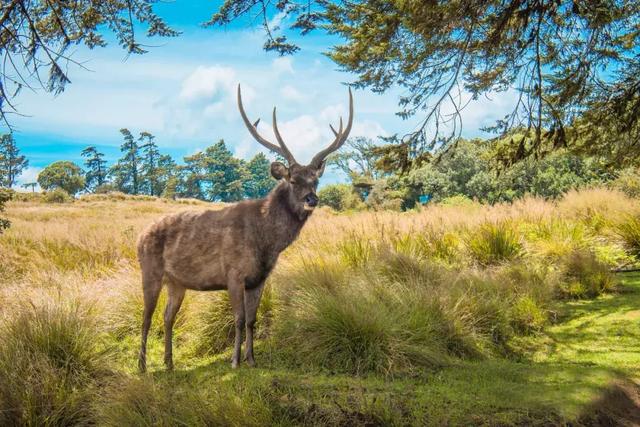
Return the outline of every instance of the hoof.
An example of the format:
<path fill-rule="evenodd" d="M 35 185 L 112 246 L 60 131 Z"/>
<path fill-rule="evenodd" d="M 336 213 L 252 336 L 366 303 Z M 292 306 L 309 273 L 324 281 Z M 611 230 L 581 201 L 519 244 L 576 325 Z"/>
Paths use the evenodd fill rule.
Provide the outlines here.
<path fill-rule="evenodd" d="M 232 360 L 232 361 L 231 365 L 232 369 L 237 369 L 239 366 L 239 362 L 236 360 Z"/>
<path fill-rule="evenodd" d="M 251 359 L 247 359 L 246 362 L 248 366 L 253 368 L 254 367 L 256 366 L 255 360 L 252 357 Z"/>

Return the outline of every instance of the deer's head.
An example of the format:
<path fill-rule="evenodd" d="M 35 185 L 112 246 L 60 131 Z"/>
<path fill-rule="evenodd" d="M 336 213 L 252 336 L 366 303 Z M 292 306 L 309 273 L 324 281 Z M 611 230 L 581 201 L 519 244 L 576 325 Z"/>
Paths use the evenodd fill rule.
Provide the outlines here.
<path fill-rule="evenodd" d="M 260 118 L 252 124 L 245 112 L 242 102 L 240 85 L 238 85 L 237 99 L 240 112 L 244 122 L 252 136 L 261 144 L 285 159 L 288 165 L 276 161 L 271 164 L 271 174 L 275 179 L 285 181 L 289 192 L 289 199 L 292 206 L 298 211 L 312 211 L 318 204 L 319 200 L 316 193 L 318 182 L 324 171 L 327 156 L 341 147 L 349 135 L 353 121 L 353 100 L 351 91 L 349 88 L 349 116 L 346 127 L 343 128 L 342 117 L 337 131 L 330 125 L 335 137 L 334 141 L 326 148 L 317 153 L 308 165 L 300 165 L 295 159 L 287 147 L 278 129 L 275 106 L 272 115 L 273 129 L 278 145 L 273 144 L 259 134 L 257 128 Z"/>

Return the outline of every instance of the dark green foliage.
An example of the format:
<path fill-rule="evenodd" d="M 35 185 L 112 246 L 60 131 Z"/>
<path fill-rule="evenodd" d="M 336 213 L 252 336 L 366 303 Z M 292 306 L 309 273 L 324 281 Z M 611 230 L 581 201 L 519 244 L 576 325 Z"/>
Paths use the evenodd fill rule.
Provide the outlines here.
<path fill-rule="evenodd" d="M 5 203 L 12 199 L 14 192 L 8 189 L 0 189 L 0 214 L 5 211 Z M 0 217 L 0 234 L 6 229 L 10 226 L 10 221 L 4 217 Z"/>
<path fill-rule="evenodd" d="M 356 208 L 360 204 L 360 199 L 354 192 L 353 187 L 347 184 L 333 184 L 325 186 L 318 191 L 318 195 L 321 206 L 328 206 L 335 210 L 339 211 Z"/>
<path fill-rule="evenodd" d="M 457 195 L 461 195 L 483 202 L 493 203 L 513 200 L 528 195 L 538 196 L 546 198 L 558 198 L 569 190 L 605 182 L 613 177 L 596 159 L 580 157 L 568 152 L 559 151 L 538 160 L 531 158 L 522 161 L 505 170 L 497 166 L 495 159 L 496 153 L 505 141 L 460 140 L 438 156 L 437 160 L 411 170 L 405 178 L 409 189 L 414 189 L 406 195 L 429 194 L 435 202 Z"/>
<path fill-rule="evenodd" d="M 87 190 L 94 191 L 106 183 L 106 181 L 108 172 L 106 164 L 108 163 L 104 160 L 104 154 L 98 151 L 95 146 L 89 146 L 82 151 L 81 155 L 86 158 L 84 165 L 85 165 L 85 185 Z"/>
<path fill-rule="evenodd" d="M 121 149 L 123 156 L 110 170 L 110 174 L 114 180 L 114 184 L 120 191 L 134 195 L 139 193 L 141 181 L 140 179 L 142 163 L 140 148 L 130 131 L 124 127 L 120 131 L 124 139 Z"/>
<path fill-rule="evenodd" d="M 16 182 L 16 178 L 28 167 L 28 161 L 24 155 L 21 156 L 12 133 L 0 136 L 0 186 L 10 188 L 14 186 Z M 2 92 L 0 88 L 0 100 L 2 96 Z M 1 113 L 1 106 L 0 108 L 0 115 Z"/>
<path fill-rule="evenodd" d="M 636 143 L 639 135 L 638 92 L 640 63 L 635 50 L 640 38 L 637 28 L 640 5 L 627 1 L 580 1 L 566 0 L 539 2 L 515 1 L 506 2 L 477 0 L 461 2 L 355 0 L 347 2 L 312 1 L 304 4 L 290 0 L 276 2 L 275 10 L 250 0 L 225 0 L 211 20 L 209 25 L 225 25 L 241 16 L 255 12 L 263 16 L 267 41 L 264 48 L 284 54 L 294 53 L 299 48 L 284 36 L 275 36 L 268 24 L 271 13 L 282 13 L 290 29 L 306 34 L 317 28 L 338 36 L 336 44 L 327 53 L 341 68 L 359 75 L 355 85 L 381 92 L 399 86 L 405 89 L 401 98 L 399 116 L 406 118 L 420 114 L 422 123 L 403 144 L 418 153 L 436 147 L 445 138 L 456 136 L 460 132 L 459 113 L 469 99 L 512 89 L 518 94 L 511 113 L 498 120 L 493 130 L 504 133 L 517 126 L 527 127 L 531 146 L 513 152 L 513 158 L 519 159 L 548 150 L 543 141 L 556 148 L 572 143 L 592 152 L 611 154 L 620 161 L 640 156 Z"/>
<path fill-rule="evenodd" d="M 270 162 L 263 153 L 258 153 L 245 165 L 248 172 L 248 177 L 244 183 L 244 190 L 247 198 L 261 198 L 266 196 L 276 184 L 276 181 L 271 177 L 270 170 Z"/>
<path fill-rule="evenodd" d="M 243 183 L 247 178 L 247 172 L 242 161 L 234 157 L 232 153 L 226 146 L 222 139 L 219 142 L 209 147 L 205 151 L 204 170 L 208 185 L 206 189 L 207 199 L 213 201 L 220 201 L 231 202 L 243 199 Z"/>
<path fill-rule="evenodd" d="M 40 186 L 45 190 L 49 190 L 60 189 L 71 195 L 75 195 L 85 187 L 85 180 L 80 167 L 69 161 L 59 161 L 51 164 L 42 170 L 38 176 L 37 180 Z"/>

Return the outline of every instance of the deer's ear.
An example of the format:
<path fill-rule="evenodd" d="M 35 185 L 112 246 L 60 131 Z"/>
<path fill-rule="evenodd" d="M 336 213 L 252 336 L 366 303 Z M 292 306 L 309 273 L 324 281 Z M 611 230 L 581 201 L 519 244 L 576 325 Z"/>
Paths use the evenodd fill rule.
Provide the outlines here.
<path fill-rule="evenodd" d="M 277 180 L 284 179 L 289 180 L 290 175 L 289 174 L 289 170 L 283 163 L 279 162 L 274 162 L 272 163 L 271 164 L 271 175 Z"/>
<path fill-rule="evenodd" d="M 324 161 L 322 161 L 320 167 L 316 170 L 316 174 L 319 179 L 323 174 L 325 169 L 326 164 L 326 160 Z"/>

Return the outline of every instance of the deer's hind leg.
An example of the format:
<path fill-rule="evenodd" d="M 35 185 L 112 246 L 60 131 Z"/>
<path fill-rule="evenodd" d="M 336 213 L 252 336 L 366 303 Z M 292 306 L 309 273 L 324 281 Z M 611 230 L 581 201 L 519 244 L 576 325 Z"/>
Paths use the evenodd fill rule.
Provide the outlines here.
<path fill-rule="evenodd" d="M 172 346 L 172 342 L 173 328 L 176 316 L 180 308 L 184 298 L 186 290 L 184 287 L 169 282 L 167 287 L 168 291 L 168 300 L 164 314 L 164 338 L 165 348 L 164 361 L 166 368 L 170 370 L 173 369 Z"/>
<path fill-rule="evenodd" d="M 260 303 L 261 297 L 264 287 L 264 281 L 258 287 L 251 289 L 246 289 L 244 293 L 244 301 L 246 325 L 246 334 L 245 357 L 248 365 L 254 367 L 255 363 L 253 351 L 254 331 L 257 318 L 257 311 Z"/>
<path fill-rule="evenodd" d="M 141 255 L 140 260 L 142 279 L 144 306 L 142 326 L 141 344 L 138 362 L 138 367 L 140 372 L 146 372 L 146 355 L 147 339 L 152 319 L 162 287 L 162 281 L 164 273 L 164 268 L 161 257 L 150 255 Z"/>
<path fill-rule="evenodd" d="M 230 283 L 228 287 L 228 291 L 234 317 L 235 329 L 235 336 L 234 349 L 232 359 L 232 368 L 238 368 L 240 361 L 240 357 L 242 342 L 242 336 L 245 325 L 244 287 L 244 282 L 240 280 L 237 280 Z"/>

